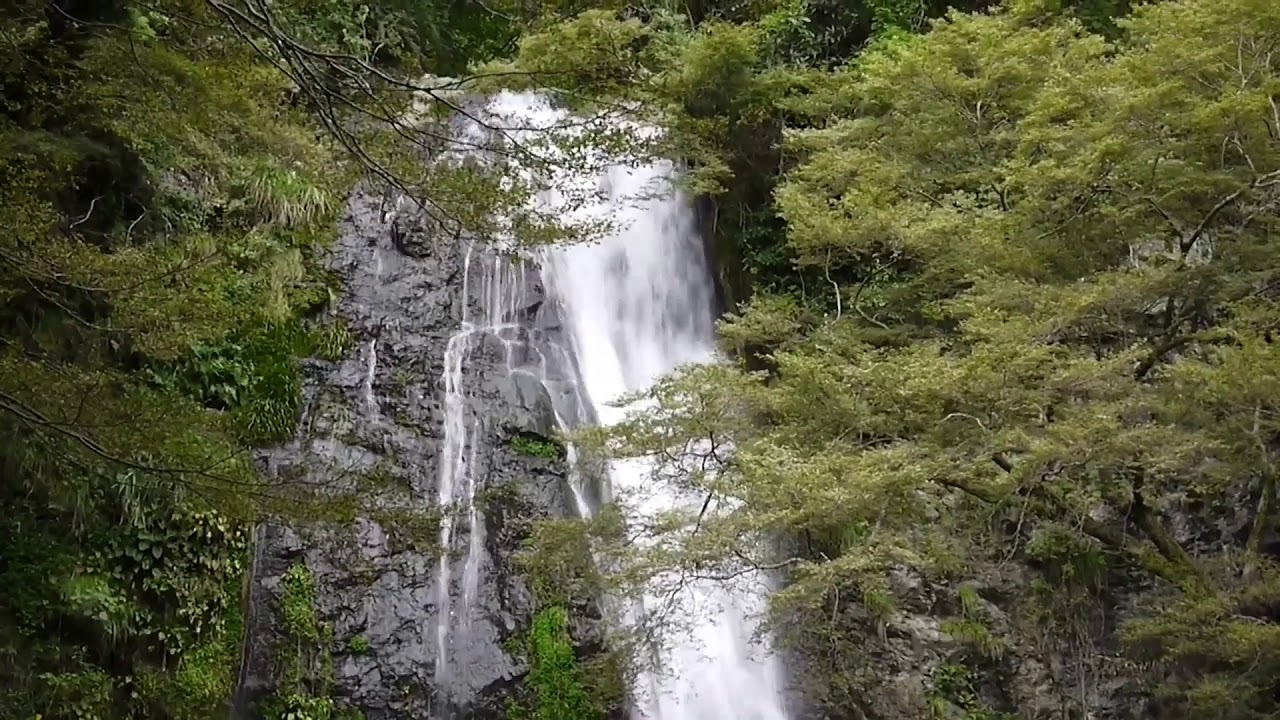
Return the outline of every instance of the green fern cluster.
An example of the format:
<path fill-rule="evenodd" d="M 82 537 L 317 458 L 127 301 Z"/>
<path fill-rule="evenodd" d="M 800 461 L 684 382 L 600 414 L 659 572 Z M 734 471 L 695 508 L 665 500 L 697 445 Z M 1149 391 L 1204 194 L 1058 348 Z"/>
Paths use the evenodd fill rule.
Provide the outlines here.
<path fill-rule="evenodd" d="M 281 638 L 275 649 L 276 660 L 281 670 L 275 694 L 266 704 L 265 715 L 270 720 L 334 720 L 337 706 L 330 694 L 333 678 L 332 658 L 330 652 L 332 629 L 317 617 L 315 603 L 315 585 L 309 568 L 303 564 L 296 564 L 289 567 L 280 579 L 278 609 L 281 628 Z"/>
<path fill-rule="evenodd" d="M 510 442 L 512 448 L 521 454 L 544 459 L 555 459 L 561 457 L 563 451 L 560 445 L 551 440 L 523 434 L 513 436 Z"/>
<path fill-rule="evenodd" d="M 972 673 L 965 665 L 945 663 L 936 668 L 931 677 L 933 689 L 929 699 L 930 717 L 939 720 L 945 719 L 960 720 L 1016 720 L 1016 715 L 1009 713 L 993 711 L 981 701 L 974 686 Z"/>
<path fill-rule="evenodd" d="M 593 720 L 605 717 L 603 711 L 584 684 L 568 629 L 568 615 L 563 607 L 553 606 L 542 609 L 535 614 L 528 637 L 526 649 L 529 671 L 523 684 L 530 697 L 528 705 L 512 704 L 508 709 L 509 720 Z"/>
<path fill-rule="evenodd" d="M 288 230 L 306 230 L 324 221 L 333 211 L 336 201 L 333 191 L 295 168 L 285 168 L 271 162 L 258 162 L 246 170 L 232 190 L 233 196 L 241 198 L 256 221 Z"/>

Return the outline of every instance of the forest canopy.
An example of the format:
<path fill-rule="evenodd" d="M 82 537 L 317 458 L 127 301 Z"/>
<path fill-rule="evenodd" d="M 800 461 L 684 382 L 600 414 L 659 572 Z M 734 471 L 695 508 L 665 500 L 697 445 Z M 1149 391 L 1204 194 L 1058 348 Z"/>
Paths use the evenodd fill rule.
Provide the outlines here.
<path fill-rule="evenodd" d="M 534 88 L 603 120 L 624 113 L 664 129 L 659 145 L 624 148 L 684 160 L 688 188 L 711 204 L 719 286 L 730 310 L 720 329 L 730 361 L 683 371 L 655 386 L 648 411 L 579 439 L 610 456 L 671 453 L 654 478 L 705 493 L 705 513 L 660 526 L 659 552 L 595 538 L 617 589 L 666 573 L 728 577 L 748 566 L 775 568 L 787 582 L 771 603 L 771 630 L 801 663 L 814 712 L 859 718 L 878 684 L 864 648 L 917 601 L 896 578 L 912 576 L 949 596 L 933 608 L 970 650 L 932 683 L 927 711 L 973 720 L 1024 711 L 1015 689 L 979 702 L 973 687 L 1015 675 L 1038 648 L 1055 647 L 1086 666 L 1104 652 L 1153 697 L 1160 717 L 1271 718 L 1280 674 L 1275 515 L 1280 406 L 1277 210 L 1280 199 L 1280 6 L 1270 0 L 1005 0 L 785 0 L 640 3 L 278 0 L 10 0 L 0 21 L 0 581 L 0 716 L 18 718 L 209 718 L 230 694 L 240 654 L 240 606 L 253 522 L 267 512 L 351 517 L 353 498 L 297 503 L 305 489 L 264 485 L 247 451 L 291 436 L 300 410 L 302 357 L 341 357 L 349 339 L 327 310 L 341 289 L 317 262 L 349 190 L 361 177 L 402 186 L 439 221 L 479 227 L 522 206 L 532 187 L 506 192 L 495 174 L 425 176 L 418 158 L 448 142 L 400 121 L 416 100 L 432 113 L 458 112 L 444 88 Z M 285 698 L 277 713 L 322 720 L 335 711 L 325 697 Z M 712 472 L 692 472 L 682 463 L 709 446 L 730 448 Z M 538 242 L 573 240 L 572 233 L 530 217 Z"/>
<path fill-rule="evenodd" d="M 650 84 L 662 93 L 693 75 L 720 92 L 683 96 L 675 123 L 720 162 L 722 210 L 749 195 L 743 168 L 771 149 L 750 145 L 764 127 L 779 126 L 778 182 L 757 216 L 723 230 L 718 242 L 740 253 L 750 299 L 720 327 L 736 363 L 687 369 L 649 392 L 650 409 L 591 439 L 612 454 L 665 456 L 653 479 L 699 489 L 709 501 L 680 524 L 664 520 L 648 553 L 629 543 L 615 549 L 630 581 L 678 570 L 686 576 L 734 577 L 746 564 L 785 569 L 787 587 L 773 598 L 774 628 L 785 644 L 822 651 L 806 671 L 812 697 L 829 712 L 850 711 L 884 679 L 866 673 L 865 639 L 903 608 L 893 578 L 905 572 L 945 587 L 977 588 L 989 600 L 1014 595 L 1010 630 L 996 638 L 991 619 L 956 610 L 951 633 L 973 643 L 972 674 L 1000 672 L 981 658 L 1002 657 L 1016 668 L 1032 645 L 1052 638 L 1089 663 L 1097 656 L 1099 616 L 1141 596 L 1114 639 L 1158 696 L 1163 717 L 1269 717 L 1277 678 L 1275 534 L 1277 251 L 1274 235 L 1280 191 L 1280 119 L 1275 46 L 1280 37 L 1280 7 L 1259 0 L 1185 1 L 1144 5 L 1106 29 L 1051 3 L 1013 2 L 991 13 L 950 13 L 916 36 L 888 31 L 849 62 L 821 72 L 779 53 L 776 17 L 735 25 L 708 24 L 687 43 L 676 67 Z M 861 626 L 838 610 L 851 602 L 874 621 Z M 794 552 L 771 558 L 760 542 L 780 539 Z M 1018 699 L 1008 697 L 1002 711 L 1018 713 Z M 757 221 L 777 217 L 776 235 Z"/>

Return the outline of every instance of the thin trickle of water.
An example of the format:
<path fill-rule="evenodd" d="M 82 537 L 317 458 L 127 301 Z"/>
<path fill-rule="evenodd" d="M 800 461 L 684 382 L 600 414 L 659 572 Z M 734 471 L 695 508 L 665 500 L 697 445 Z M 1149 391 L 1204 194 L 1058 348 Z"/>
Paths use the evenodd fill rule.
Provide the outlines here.
<path fill-rule="evenodd" d="M 525 269 L 521 258 L 490 253 L 482 257 L 481 306 L 482 315 L 476 322 L 468 321 L 464 310 L 463 331 L 475 337 L 485 333 L 500 340 L 504 348 L 505 368 L 509 376 L 513 369 L 513 346 L 503 333 L 512 327 L 525 296 Z M 469 545 L 463 576 L 463 609 L 468 611 L 474 605 L 477 594 L 480 567 L 484 545 L 484 527 L 481 514 L 474 501 L 478 489 L 475 470 L 477 457 L 478 443 L 472 443 L 466 471 L 466 495 L 464 499 L 468 513 Z M 467 612 L 464 616 L 463 624 L 469 624 L 471 615 Z"/>
<path fill-rule="evenodd" d="M 454 488 L 464 480 L 468 465 L 461 460 L 468 441 L 467 434 L 468 427 L 462 373 L 469 346 L 470 332 L 465 329 L 449 339 L 444 356 L 444 437 L 439 458 L 437 499 L 442 514 L 439 532 L 440 557 L 437 570 L 436 606 L 438 615 L 436 632 L 437 648 L 434 671 L 437 680 L 442 679 L 448 664 L 448 637 L 452 622 L 453 610 L 450 599 L 450 552 L 454 523 L 452 516 Z"/>
<path fill-rule="evenodd" d="M 570 469 L 572 475 L 570 485 L 573 495 L 577 512 L 583 518 L 590 517 L 592 510 L 591 506 L 584 491 L 581 479 L 577 477 L 578 457 L 577 449 L 571 444 L 566 444 L 566 464 Z M 556 419 L 558 426 L 563 429 L 568 429 L 564 419 L 557 414 Z"/>
<path fill-rule="evenodd" d="M 376 348 L 377 339 L 375 338 L 370 340 L 367 353 L 367 368 L 364 386 L 366 403 L 370 412 L 377 412 L 378 408 L 377 402 L 373 388 L 376 371 L 376 365 L 377 361 Z"/>
<path fill-rule="evenodd" d="M 607 196 L 596 205 L 563 207 L 563 190 L 548 190 L 541 199 L 573 220 L 614 219 L 617 229 L 599 243 L 558 248 L 545 253 L 542 264 L 543 282 L 561 307 L 579 369 L 582 390 L 600 423 L 617 423 L 626 409 L 610 406 L 622 394 L 646 388 L 659 377 L 681 365 L 714 361 L 714 338 L 712 281 L 688 203 L 676 193 L 654 193 L 669 188 L 670 165 L 635 168 L 613 167 L 602 173 L 568 173 L 569 192 L 592 191 Z M 750 642 L 767 592 L 763 578 L 755 592 L 736 592 L 709 582 L 689 583 L 675 610 L 694 630 L 682 636 L 662 662 L 667 672 L 642 677 L 634 689 L 636 720 L 787 720 L 782 701 L 781 671 L 775 659 Z M 551 127 L 567 117 L 534 94 L 501 93 L 490 101 L 488 111 L 512 127 Z M 644 461 L 614 462 L 609 473 L 615 490 L 644 496 L 650 468 Z M 700 502 L 700 498 L 653 493 L 643 499 L 639 512 L 650 515 Z M 636 598 L 638 615 L 658 599 Z M 592 510 L 579 489 L 576 499 L 585 512 Z"/>
<path fill-rule="evenodd" d="M 467 462 L 467 496 L 466 500 L 468 516 L 469 542 L 467 558 L 464 566 L 463 585 L 463 626 L 469 626 L 471 619 L 470 609 L 474 606 L 477 592 L 481 554 L 484 546 L 483 537 L 484 530 L 479 510 L 474 501 L 477 489 L 474 468 L 476 468 L 478 443 L 472 443 Z"/>
<path fill-rule="evenodd" d="M 513 371 L 513 343 L 508 337 L 525 296 L 525 269 L 519 257 L 501 255 L 470 243 L 463 257 L 462 305 L 460 326 L 446 344 L 442 381 L 444 392 L 444 437 L 439 457 L 437 495 L 442 517 L 439 533 L 441 556 L 437 567 L 436 602 L 437 611 L 435 677 L 439 686 L 447 676 L 450 659 L 450 641 L 452 630 L 470 627 L 477 599 L 485 541 L 483 516 L 475 501 L 479 486 L 479 433 L 487 429 L 488 418 L 477 417 L 468 401 L 467 369 L 472 354 L 485 345 L 485 337 L 496 338 L 504 346 L 507 372 Z M 468 541 L 459 590 L 460 603 L 453 604 L 453 541 L 464 516 Z M 473 291 L 477 307 L 473 308 Z"/>

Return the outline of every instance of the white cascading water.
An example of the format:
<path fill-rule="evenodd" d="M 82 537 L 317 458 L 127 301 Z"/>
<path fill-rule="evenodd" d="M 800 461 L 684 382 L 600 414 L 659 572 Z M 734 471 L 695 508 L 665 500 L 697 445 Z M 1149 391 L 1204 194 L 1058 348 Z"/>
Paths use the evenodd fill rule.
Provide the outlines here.
<path fill-rule="evenodd" d="M 436 597 L 437 609 L 435 678 L 443 681 L 450 661 L 449 642 L 451 629 L 469 624 L 478 586 L 484 539 L 484 524 L 475 503 L 477 453 L 480 443 L 474 441 L 485 420 L 477 417 L 467 403 L 464 376 L 466 363 L 485 335 L 499 338 L 507 348 L 508 371 L 511 371 L 511 346 L 504 338 L 512 329 L 518 330 L 517 317 L 520 299 L 524 296 L 525 271 L 521 263 L 480 249 L 473 243 L 466 250 L 463 260 L 461 327 L 448 341 L 444 358 L 444 438 L 440 454 L 437 496 L 442 512 L 439 540 L 442 551 L 438 566 Z M 468 547 L 462 578 L 462 605 L 453 607 L 450 589 L 452 574 L 451 544 L 461 512 L 467 515 Z M 478 274 L 480 317 L 473 316 L 471 304 L 472 284 Z"/>
<path fill-rule="evenodd" d="M 542 196 L 542 202 L 575 220 L 613 219 L 617 228 L 600 242 L 552 249 L 544 253 L 542 271 L 547 292 L 558 302 L 572 340 L 583 387 L 601 424 L 617 423 L 626 410 L 609 404 L 625 393 L 643 389 L 680 365 L 715 361 L 712 282 L 690 205 L 670 188 L 671 165 L 657 164 L 636 168 L 613 166 L 601 173 L 566 170 Z M 762 577 L 757 590 L 737 593 L 718 583 L 696 580 L 685 585 L 674 610 L 693 630 L 682 635 L 661 662 L 664 672 L 644 676 L 633 690 L 636 720 L 786 720 L 780 670 L 775 659 L 751 640 L 768 590 Z M 503 92 L 489 102 L 488 113 L 518 138 L 534 141 L 539 128 L 563 126 L 568 115 L 535 94 Z M 642 460 L 613 463 L 610 475 L 615 494 L 644 495 L 638 511 L 649 516 L 675 508 L 697 508 L 702 499 L 674 493 L 644 493 L 650 469 Z M 600 200 L 585 207 L 565 204 L 566 190 L 571 197 L 594 191 Z"/>

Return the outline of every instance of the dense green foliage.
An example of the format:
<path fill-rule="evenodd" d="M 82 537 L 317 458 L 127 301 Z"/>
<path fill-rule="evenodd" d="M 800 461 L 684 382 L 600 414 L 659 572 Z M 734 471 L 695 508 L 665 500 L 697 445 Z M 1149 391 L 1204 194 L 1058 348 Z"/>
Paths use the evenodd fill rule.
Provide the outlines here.
<path fill-rule="evenodd" d="M 513 648 L 513 654 L 528 663 L 528 671 L 515 698 L 510 701 L 507 714 L 511 720 L 567 720 L 612 718 L 624 704 L 630 667 L 631 644 L 619 633 L 609 647 L 584 648 L 582 637 L 573 637 L 571 626 L 584 627 L 574 622 L 571 613 L 579 612 L 604 598 L 603 578 L 592 560 L 591 547 L 595 538 L 582 532 L 582 525 L 574 519 L 540 521 L 529 526 L 522 553 L 517 556 L 517 566 L 527 581 L 537 608 L 521 647 Z M 608 633 L 602 625 L 594 631 Z M 604 527 L 603 519 L 592 527 Z"/>
<path fill-rule="evenodd" d="M 534 436 L 520 434 L 511 438 L 511 448 L 522 454 L 545 459 L 556 459 L 562 455 L 562 448 L 554 441 Z"/>
<path fill-rule="evenodd" d="M 282 437 L 292 429 L 299 385 L 290 359 L 312 342 L 296 317 L 325 287 L 302 276 L 306 247 L 332 211 L 331 154 L 286 108 L 284 82 L 263 70 L 249 51 L 194 27 L 155 29 L 157 18 L 120 3 L 103 5 L 81 23 L 55 14 L 53 5 L 27 2 L 5 16 L 4 97 L 0 259 L 0 417 L 4 539 L 2 596 L 4 717 L 205 717 L 227 699 L 239 657 L 239 604 L 248 546 L 245 509 L 256 483 L 240 444 Z"/>
<path fill-rule="evenodd" d="M 300 403 L 299 356 L 341 357 L 347 341 L 342 326 L 319 320 L 338 288 L 312 263 L 317 249 L 330 236 L 341 199 L 360 172 L 404 154 L 369 134 L 340 130 L 408 107 L 408 92 L 355 91 L 385 69 L 451 71 L 501 50 L 513 38 L 513 22 L 492 23 L 465 4 L 176 0 L 151 3 L 14 0 L 0 19 L 0 370 L 0 688 L 0 716 L 7 718 L 221 718 L 240 661 L 240 609 L 251 522 L 263 512 L 299 514 L 299 487 L 262 484 L 245 450 L 291 436 Z M 403 172 L 394 178 L 408 186 L 421 178 Z M 433 193 L 447 206 L 448 186 Z M 441 17 L 455 25 L 440 34 Z"/>
<path fill-rule="evenodd" d="M 529 709 L 514 705 L 509 714 L 515 720 L 590 720 L 603 717 L 603 712 L 583 684 L 575 655 L 575 649 L 568 633 L 568 617 L 564 607 L 552 606 L 539 611 L 534 617 L 527 644 L 529 671 L 524 682 L 532 696 Z"/>
<path fill-rule="evenodd" d="M 315 605 L 315 586 L 307 566 L 299 564 L 290 567 L 281 578 L 280 621 L 281 638 L 276 654 L 279 688 L 263 714 L 269 720 L 356 720 L 359 716 L 353 709 L 335 705 L 330 692 L 333 681 L 333 664 L 330 649 L 333 641 L 331 629 L 317 617 Z"/>
<path fill-rule="evenodd" d="M 490 236 L 513 227 L 531 244 L 581 237 L 525 206 L 536 189 L 472 167 L 423 175 L 419 152 L 438 152 L 448 139 L 398 122 L 415 101 L 421 114 L 457 112 L 450 100 L 399 78 L 474 69 L 474 87 L 538 87 L 601 121 L 628 114 L 664 128 L 654 143 L 599 123 L 593 142 L 685 159 L 688 186 L 702 196 L 730 314 L 721 331 L 736 360 L 664 379 L 642 415 L 581 440 L 615 456 L 733 446 L 711 470 L 673 475 L 708 498 L 705 512 L 644 527 L 664 542 L 631 543 L 615 507 L 581 527 L 560 520 L 534 529 L 526 564 L 541 606 L 528 635 L 525 715 L 538 719 L 595 717 L 606 704 L 569 638 L 569 608 L 606 590 L 625 591 L 661 574 L 730 577 L 750 565 L 776 568 L 787 582 L 771 603 L 772 630 L 809 665 L 807 697 L 821 712 L 851 714 L 881 679 L 866 671 L 865 626 L 837 612 L 852 603 L 882 628 L 909 602 L 889 579 L 905 571 L 946 592 L 938 627 L 966 650 L 931 670 L 921 714 L 994 719 L 1019 707 L 989 708 L 979 690 L 992 672 L 1039 647 L 1078 659 L 1113 642 L 1163 717 L 1272 718 L 1280 672 L 1275 510 L 1280 438 L 1276 216 L 1280 201 L 1280 7 L 1270 0 L 1171 0 L 1131 7 L 1123 0 L 798 0 L 577 3 L 282 0 L 12 1 L 0 29 L 0 565 L 0 717 L 200 719 L 220 715 L 240 657 L 241 603 L 251 524 L 267 512 L 352 517 L 359 497 L 319 505 L 296 502 L 304 489 L 257 479 L 245 450 L 290 436 L 300 408 L 300 356 L 341 357 L 349 338 L 324 312 L 339 290 L 314 262 L 348 187 L 364 173 L 420 197 L 432 219 Z M 315 613 L 312 578 L 299 566 L 282 579 L 280 692 L 267 709 L 276 718 L 324 720 L 340 713 L 329 697 L 331 636 Z M 558 444 L 516 436 L 513 450 L 549 460 L 563 455 Z M 511 148 L 536 167 L 535 149 Z M 981 608 L 998 603 L 1004 625 Z"/>
<path fill-rule="evenodd" d="M 1280 198 L 1279 6 L 1262 0 L 1179 0 L 1129 9 L 1119 4 L 1011 0 L 991 13 L 954 12 L 928 25 L 930 5 L 867 3 L 873 21 L 856 41 L 824 35 L 826 5 L 801 2 L 708 14 L 690 32 L 655 14 L 646 20 L 590 13 L 524 41 L 517 66 L 542 69 L 592 56 L 592 72 L 574 77 L 582 90 L 639 100 L 668 131 L 667 145 L 691 160 L 693 187 L 712 196 L 724 290 L 737 309 L 721 326 L 725 342 L 744 351 L 736 363 L 686 371 L 657 385 L 648 409 L 610 432 L 583 437 L 615 455 L 662 453 L 676 463 L 717 443 L 734 447 L 710 473 L 664 468 L 653 482 L 674 478 L 708 496 L 707 510 L 645 529 L 662 537 L 647 553 L 627 538 L 609 553 L 621 587 L 665 572 L 730 577 L 748 564 L 786 569 L 787 587 L 773 599 L 774 630 L 794 649 L 824 652 L 809 679 L 812 700 L 844 713 L 882 679 L 861 674 L 860 627 L 842 625 L 835 610 L 853 598 L 884 622 L 900 611 L 889 576 L 903 569 L 941 587 L 974 582 L 1011 612 L 1012 628 L 995 638 L 982 617 L 945 620 L 943 630 L 974 648 L 972 668 L 932 679 L 950 707 L 980 717 L 967 688 L 981 661 L 1038 645 L 1088 659 L 1097 645 L 1118 641 L 1132 667 L 1129 678 L 1153 688 L 1160 717 L 1273 717 L 1280 651 L 1274 559 L 1277 441 L 1274 333 L 1280 320 L 1275 284 L 1280 267 L 1274 235 Z M 1116 636 L 1099 636 L 1089 613 L 1124 608 Z M 765 538 L 794 549 L 774 563 Z M 1007 598 L 1011 572 L 1025 588 Z"/>

